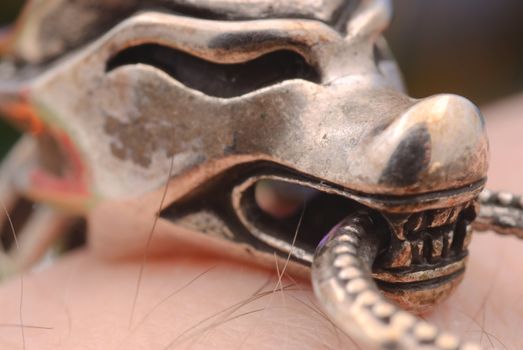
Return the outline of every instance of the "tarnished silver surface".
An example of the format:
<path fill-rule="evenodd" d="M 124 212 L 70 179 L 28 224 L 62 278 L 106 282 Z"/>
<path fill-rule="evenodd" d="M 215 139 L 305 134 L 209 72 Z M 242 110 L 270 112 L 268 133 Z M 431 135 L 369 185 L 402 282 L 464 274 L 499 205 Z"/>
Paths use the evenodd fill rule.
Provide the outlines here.
<path fill-rule="evenodd" d="M 360 341 L 367 348 L 378 349 L 399 349 L 466 350 L 481 349 L 477 345 L 461 341 L 453 335 L 445 332 L 399 308 L 385 299 L 372 278 L 370 269 L 383 241 L 383 237 L 388 234 L 369 213 L 359 212 L 351 215 L 334 228 L 319 245 L 312 268 L 312 281 L 314 289 L 320 300 L 324 300 L 324 306 L 335 322 L 345 331 Z"/>
<path fill-rule="evenodd" d="M 481 204 L 479 217 L 473 224 L 474 229 L 480 231 L 494 231 L 501 234 L 515 236 L 519 238 L 523 238 L 523 200 L 521 196 L 506 192 L 494 192 L 489 190 L 485 190 L 479 195 L 479 200 Z"/>
<path fill-rule="evenodd" d="M 9 38 L 0 44 L 0 110 L 34 137 L 33 152 L 13 169 L 9 166 L 2 172 L 13 206 L 21 197 L 54 205 L 74 216 L 87 216 L 104 203 L 140 198 L 160 190 L 168 173 L 171 177 L 165 204 L 159 213 L 162 223 L 170 223 L 185 240 L 222 246 L 234 256 L 253 257 L 261 264 L 273 264 L 273 254 L 292 257 L 291 269 L 302 270 L 313 262 L 315 250 L 329 230 L 348 215 L 364 210 L 380 218 L 380 249 L 359 257 L 371 270 L 364 273 L 369 284 L 371 274 L 385 294 L 404 308 L 420 313 L 446 297 L 462 278 L 472 231 L 470 226 L 478 212 L 478 196 L 484 186 L 488 164 L 488 143 L 482 115 L 470 101 L 456 95 L 438 95 L 416 100 L 405 95 L 400 74 L 381 34 L 392 16 L 389 1 L 377 0 L 354 1 L 328 0 L 287 1 L 251 0 L 172 0 L 95 1 L 31 0 Z M 352 306 L 338 303 L 333 294 L 317 293 L 337 323 L 346 323 Z M 478 228 L 500 227 L 499 210 L 486 204 Z M 328 248 L 316 258 L 321 273 L 332 273 L 333 252 Z M 357 321 L 363 338 L 374 332 L 374 327 Z M 504 208 L 503 214 L 521 228 L 521 215 L 504 214 L 513 208 Z M 296 242 L 292 237 L 302 212 L 304 217 Z M 142 212 L 156 215 L 157 203 Z M 41 234 L 52 237 L 57 231 L 50 228 Z M 38 251 L 50 240 L 40 237 Z M 369 339 L 377 347 L 383 343 Z"/>

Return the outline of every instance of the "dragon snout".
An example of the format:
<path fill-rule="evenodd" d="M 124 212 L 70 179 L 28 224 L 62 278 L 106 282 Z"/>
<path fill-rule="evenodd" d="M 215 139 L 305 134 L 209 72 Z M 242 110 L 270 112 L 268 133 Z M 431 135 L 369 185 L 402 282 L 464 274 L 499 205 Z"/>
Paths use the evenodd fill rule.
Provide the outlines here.
<path fill-rule="evenodd" d="M 481 180 L 485 178 L 488 165 L 488 144 L 483 118 L 477 107 L 465 98 L 454 95 L 437 95 L 419 101 L 409 108 L 389 125 L 375 141 L 375 161 L 380 161 L 382 166 L 379 183 L 391 190 L 400 188 L 406 192 L 430 192 L 462 187 Z M 384 158 L 376 160 L 376 156 Z"/>
<path fill-rule="evenodd" d="M 453 95 L 437 95 L 419 101 L 409 107 L 384 129 L 375 141 L 374 162 L 382 161 L 379 184 L 403 203 L 390 212 L 383 212 L 390 225 L 391 239 L 386 249 L 374 266 L 375 277 L 391 298 L 400 300 L 404 307 L 418 311 L 427 309 L 450 294 L 462 278 L 471 231 L 470 226 L 478 209 L 474 199 L 485 180 L 488 164 L 488 143 L 483 118 L 477 107 L 465 98 Z M 438 198 L 438 203 L 433 202 L 433 198 Z"/>

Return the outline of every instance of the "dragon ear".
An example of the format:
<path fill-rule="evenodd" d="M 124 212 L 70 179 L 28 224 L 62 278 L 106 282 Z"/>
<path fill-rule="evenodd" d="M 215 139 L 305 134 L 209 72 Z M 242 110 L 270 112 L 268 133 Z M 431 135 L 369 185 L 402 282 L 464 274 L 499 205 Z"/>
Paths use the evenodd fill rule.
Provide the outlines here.
<path fill-rule="evenodd" d="M 76 1 L 64 0 L 28 0 L 17 20 L 10 35 L 0 43 L 0 53 L 21 62 L 32 64 L 36 64 L 48 61 L 70 50 L 80 46 L 104 33 L 110 27 L 134 11 L 139 0 L 80 0 Z"/>
<path fill-rule="evenodd" d="M 62 0 L 55 1 L 55 0 L 48 1 L 44 0 L 27 0 L 14 23 L 6 28 L 4 33 L 0 39 L 0 55 L 10 58 L 17 61 L 21 61 L 31 63 L 37 63 L 40 59 L 41 54 L 39 53 L 43 44 L 38 42 L 38 35 L 41 31 L 41 22 L 46 13 L 58 2 L 66 2 Z"/>
<path fill-rule="evenodd" d="M 14 23 L 16 19 L 16 16 L 21 17 L 20 13 L 24 6 L 27 1 L 7 1 L 0 3 L 0 10 L 2 21 L 2 25 L 0 25 L 0 57 L 4 56 L 8 54 L 16 33 L 16 27 Z"/>
<path fill-rule="evenodd" d="M 390 22 L 392 14 L 392 7 L 389 0 L 362 0 L 354 13 L 348 21 L 346 25 L 346 40 L 350 41 L 354 40 L 363 41 L 369 41 L 373 43 L 379 38 Z"/>

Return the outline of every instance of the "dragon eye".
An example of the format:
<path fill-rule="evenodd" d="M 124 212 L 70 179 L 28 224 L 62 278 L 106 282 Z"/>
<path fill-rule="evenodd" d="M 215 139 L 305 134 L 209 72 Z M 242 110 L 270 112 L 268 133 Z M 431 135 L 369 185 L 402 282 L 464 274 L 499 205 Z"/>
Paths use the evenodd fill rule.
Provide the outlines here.
<path fill-rule="evenodd" d="M 274 51 L 242 63 L 226 64 L 216 63 L 205 60 L 173 48 L 155 44 L 144 44 L 122 50 L 108 61 L 105 71 L 110 71 L 124 65 L 143 64 L 152 66 L 165 72 L 178 81 L 190 88 L 198 90 L 207 95 L 224 98 L 236 97 L 289 79 L 302 79 L 317 83 L 320 79 L 319 74 L 315 68 L 308 64 L 300 54 L 290 50 L 284 50 Z"/>

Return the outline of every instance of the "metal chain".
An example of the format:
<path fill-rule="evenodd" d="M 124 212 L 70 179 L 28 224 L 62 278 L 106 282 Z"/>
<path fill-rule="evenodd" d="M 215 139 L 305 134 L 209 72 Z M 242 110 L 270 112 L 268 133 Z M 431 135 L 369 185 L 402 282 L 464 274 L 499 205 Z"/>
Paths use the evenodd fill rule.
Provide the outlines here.
<path fill-rule="evenodd" d="M 457 337 L 445 332 L 405 311 L 385 299 L 372 279 L 370 267 L 377 254 L 380 240 L 378 226 L 374 225 L 370 216 L 363 211 L 349 217 L 331 231 L 318 247 L 315 254 L 312 269 L 312 283 L 316 295 L 331 318 L 345 332 L 363 344 L 365 349 L 384 349 L 464 350 L 481 349 L 479 345 L 461 342 Z"/>
<path fill-rule="evenodd" d="M 472 224 L 475 231 L 493 231 L 500 234 L 507 235 L 512 235 L 517 237 L 523 239 L 523 199 L 520 195 L 504 192 L 496 192 L 488 190 L 484 190 L 479 197 L 480 208 L 479 215 Z"/>

